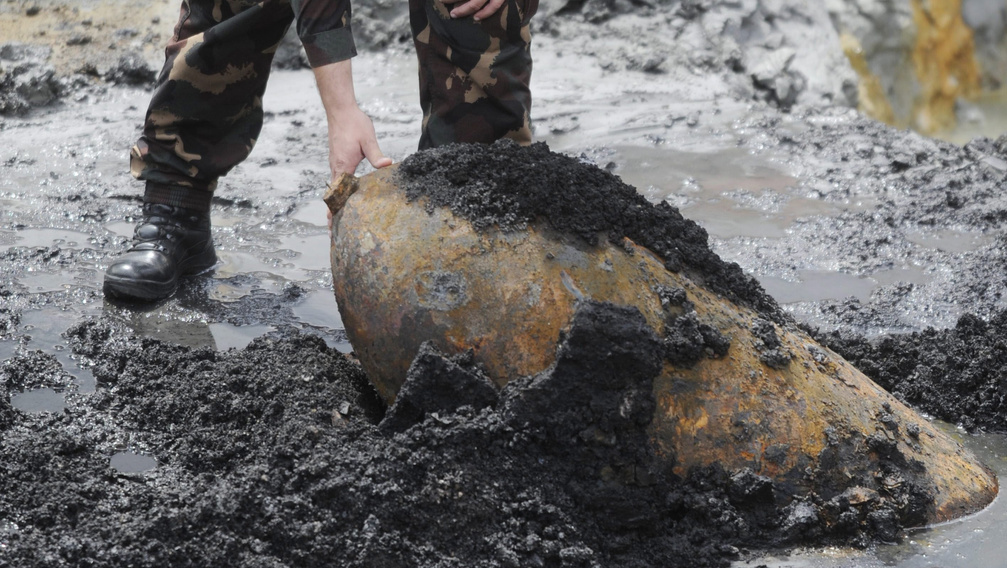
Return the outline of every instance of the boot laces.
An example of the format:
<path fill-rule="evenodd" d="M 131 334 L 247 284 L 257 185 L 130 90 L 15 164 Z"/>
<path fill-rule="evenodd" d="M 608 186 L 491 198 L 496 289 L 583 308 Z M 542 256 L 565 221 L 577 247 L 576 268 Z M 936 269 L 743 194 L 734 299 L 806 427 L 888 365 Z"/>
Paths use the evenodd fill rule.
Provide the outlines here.
<path fill-rule="evenodd" d="M 176 247 L 185 238 L 188 228 L 184 223 L 197 224 L 200 219 L 197 215 L 186 214 L 184 210 L 166 205 L 146 203 L 143 207 L 143 217 L 141 222 L 136 226 L 130 251 L 143 250 L 156 250 L 167 253 L 172 248 Z"/>

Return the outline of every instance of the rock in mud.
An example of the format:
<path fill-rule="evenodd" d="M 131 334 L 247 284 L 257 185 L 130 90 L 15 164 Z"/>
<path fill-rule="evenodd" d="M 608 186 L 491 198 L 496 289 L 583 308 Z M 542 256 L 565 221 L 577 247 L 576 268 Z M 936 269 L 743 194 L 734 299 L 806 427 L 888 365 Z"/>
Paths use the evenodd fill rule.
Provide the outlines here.
<path fill-rule="evenodd" d="M 108 81 L 115 84 L 132 85 L 149 85 L 153 83 L 156 77 L 156 72 L 150 66 L 141 52 L 127 52 L 120 56 L 116 64 L 110 68 L 105 74 L 104 78 Z"/>
<path fill-rule="evenodd" d="M 650 400 L 625 399 L 624 415 L 647 440 L 648 465 L 625 461 L 603 468 L 606 480 L 629 482 L 671 475 L 684 476 L 694 468 L 717 466 L 731 473 L 747 469 L 773 480 L 780 505 L 817 497 L 827 501 L 855 486 L 883 493 L 886 498 L 858 511 L 858 523 L 871 511 L 889 510 L 904 527 L 957 517 L 986 505 L 998 491 L 995 477 L 966 450 L 797 328 L 755 282 L 711 253 L 704 232 L 665 203 L 654 207 L 610 173 L 549 151 L 542 143 L 525 149 L 508 141 L 491 145 L 450 146 L 416 154 L 401 165 L 338 184 L 326 199 L 334 205 L 332 255 L 334 289 L 348 336 L 371 382 L 386 401 L 393 402 L 422 343 L 450 356 L 465 353 L 498 388 L 519 380 L 532 388 L 543 373 L 556 373 L 582 306 L 596 301 L 630 311 L 622 317 L 607 316 L 609 346 L 641 344 L 660 365 L 648 388 Z M 632 370 L 630 363 L 608 367 L 592 363 L 588 351 L 577 375 L 580 387 L 588 393 Z M 575 434 L 582 440 L 603 445 L 620 445 L 610 429 L 592 426 Z M 634 317 L 642 320 L 655 340 L 642 342 L 622 331 Z"/>

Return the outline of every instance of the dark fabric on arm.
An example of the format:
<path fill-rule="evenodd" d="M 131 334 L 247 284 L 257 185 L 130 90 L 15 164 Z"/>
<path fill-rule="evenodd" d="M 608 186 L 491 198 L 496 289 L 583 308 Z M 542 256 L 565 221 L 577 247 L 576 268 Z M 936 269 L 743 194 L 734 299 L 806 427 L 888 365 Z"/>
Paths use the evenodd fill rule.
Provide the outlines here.
<path fill-rule="evenodd" d="M 351 12 L 350 0 L 291 0 L 291 5 L 295 13 L 297 22 L 296 27 L 298 35 L 301 40 L 311 67 L 316 67 L 348 59 L 356 55 L 356 51 L 350 24 Z"/>

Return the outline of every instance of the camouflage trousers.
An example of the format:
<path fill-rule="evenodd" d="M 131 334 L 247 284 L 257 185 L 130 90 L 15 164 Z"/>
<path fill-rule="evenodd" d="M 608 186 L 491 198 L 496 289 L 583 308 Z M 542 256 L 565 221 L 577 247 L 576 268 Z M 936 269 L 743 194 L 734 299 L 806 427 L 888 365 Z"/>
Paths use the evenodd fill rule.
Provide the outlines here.
<path fill-rule="evenodd" d="M 529 115 L 531 96 L 529 88 L 532 66 L 530 47 L 529 21 L 537 9 L 539 0 L 508 0 L 493 16 L 476 23 L 470 18 L 452 19 L 446 6 L 435 0 L 410 0 L 410 25 L 419 62 L 420 103 L 424 114 L 420 149 L 438 146 L 454 142 L 490 142 L 507 137 L 523 144 L 532 142 Z"/>
<path fill-rule="evenodd" d="M 157 81 L 139 140 L 131 150 L 131 174 L 147 183 L 145 201 L 208 211 L 217 180 L 249 155 L 261 130 L 263 119 L 262 100 L 275 50 L 295 17 L 289 0 L 184 0 L 175 32 L 165 51 L 167 59 Z M 456 142 L 491 142 L 505 136 L 527 144 L 532 139 L 529 125 L 531 56 L 528 23 L 537 8 L 538 0 L 508 0 L 495 15 L 478 23 L 469 18 L 451 19 L 446 8 L 436 0 L 410 0 L 411 27 L 419 61 L 420 102 L 423 113 L 420 149 Z"/>

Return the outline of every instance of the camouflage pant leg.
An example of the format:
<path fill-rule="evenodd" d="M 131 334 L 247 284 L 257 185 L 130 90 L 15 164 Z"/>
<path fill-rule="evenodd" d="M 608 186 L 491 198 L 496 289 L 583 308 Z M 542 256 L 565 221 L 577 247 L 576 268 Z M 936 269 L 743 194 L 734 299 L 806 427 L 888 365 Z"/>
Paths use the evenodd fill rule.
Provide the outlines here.
<path fill-rule="evenodd" d="M 424 115 L 420 149 L 456 142 L 479 142 L 488 143 L 506 137 L 527 145 L 531 140 L 529 114 L 531 103 L 529 86 L 532 64 L 528 23 L 537 9 L 538 0 L 508 0 L 495 15 L 476 23 L 471 17 L 452 19 L 447 8 L 437 0 L 410 0 L 410 22 L 419 63 L 420 102 Z"/>
<path fill-rule="evenodd" d="M 142 134 L 131 152 L 131 173 L 138 179 L 147 180 L 148 198 L 154 187 L 158 202 L 191 207 L 209 205 L 209 198 L 219 178 L 248 156 L 260 132 L 263 118 L 262 101 L 274 52 L 294 17 L 289 0 L 184 0 L 174 36 L 166 49 L 166 61 L 151 100 Z"/>

